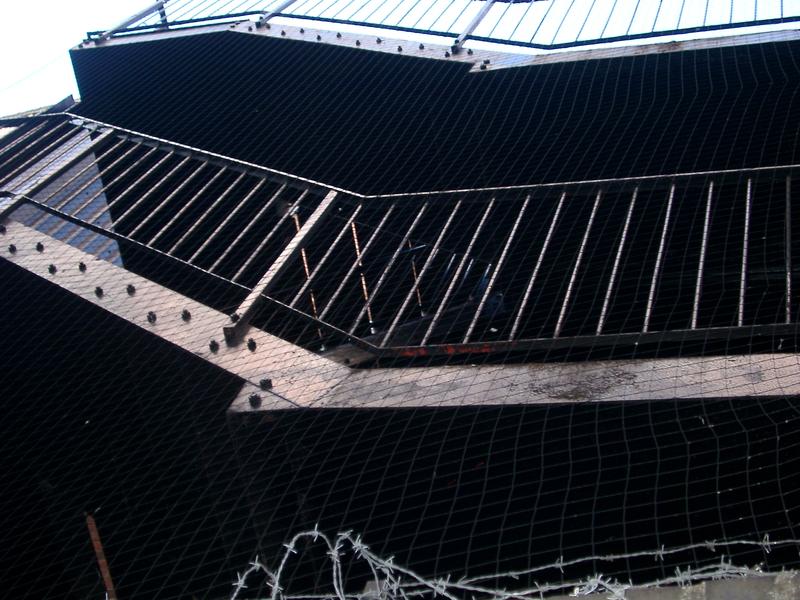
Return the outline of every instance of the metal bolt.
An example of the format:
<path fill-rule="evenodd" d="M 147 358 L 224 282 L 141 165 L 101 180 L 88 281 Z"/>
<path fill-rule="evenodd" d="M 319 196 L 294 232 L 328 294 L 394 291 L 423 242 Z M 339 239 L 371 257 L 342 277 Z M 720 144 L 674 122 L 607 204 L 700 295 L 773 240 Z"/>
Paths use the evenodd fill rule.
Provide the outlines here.
<path fill-rule="evenodd" d="M 273 385 L 272 380 L 268 378 L 264 378 L 260 380 L 259 384 L 262 390 L 267 390 L 272 389 Z"/>
<path fill-rule="evenodd" d="M 402 52 L 403 51 L 402 46 L 398 46 L 397 49 L 398 52 Z"/>
<path fill-rule="evenodd" d="M 444 55 L 445 57 L 449 58 L 450 56 L 450 52 L 448 51 L 446 51 Z"/>
<path fill-rule="evenodd" d="M 300 28 L 300 30 L 299 30 L 301 34 L 304 34 L 305 32 L 304 28 Z"/>
<path fill-rule="evenodd" d="M 249 338 L 247 342 L 247 348 L 253 353 L 256 349 L 257 345 L 254 339 L 253 338 Z"/>
<path fill-rule="evenodd" d="M 57 269 L 55 265 L 54 264 L 50 264 L 48 267 L 48 272 L 51 274 L 55 274 L 57 271 Z"/>
<path fill-rule="evenodd" d="M 337 39 L 341 39 L 342 36 L 341 33 L 337 33 L 336 35 Z"/>
<path fill-rule="evenodd" d="M 490 64 L 490 59 L 484 59 L 483 63 L 487 65 Z"/>
<path fill-rule="evenodd" d="M 37 243 L 35 247 L 38 252 L 43 252 L 44 250 L 44 246 L 41 242 L 37 242 Z"/>
<path fill-rule="evenodd" d="M 130 284 L 128 284 L 126 288 L 127 293 L 129 296 L 133 296 L 136 292 L 136 289 L 134 285 Z"/>
<path fill-rule="evenodd" d="M 78 267 L 80 272 L 85 272 L 87 268 L 85 263 L 81 262 L 80 261 Z"/>
<path fill-rule="evenodd" d="M 472 49 L 468 49 L 467 51 L 468 55 L 473 55 L 473 53 L 474 53 Z"/>
<path fill-rule="evenodd" d="M 10 244 L 8 247 L 8 251 L 12 254 L 15 254 L 17 250 L 16 246 L 14 244 Z"/>
<path fill-rule="evenodd" d="M 150 324 L 154 324 L 157 320 L 157 316 L 155 312 L 151 311 L 150 310 L 147 314 L 147 319 Z"/>
<path fill-rule="evenodd" d="M 240 317 L 238 314 L 239 313 L 235 313 L 231 315 L 230 314 L 230 319 L 233 323 L 237 323 L 239 321 Z"/>
<path fill-rule="evenodd" d="M 209 343 L 209 348 L 212 353 L 216 353 L 219 349 L 219 345 L 217 341 L 213 340 Z"/>
<path fill-rule="evenodd" d="M 181 315 L 181 317 L 183 321 L 188 322 L 191 318 L 191 314 L 189 310 L 187 309 L 183 309 Z"/>
<path fill-rule="evenodd" d="M 0 225 L 0 234 L 5 234 L 6 232 L 6 227 L 4 225 Z"/>
<path fill-rule="evenodd" d="M 322 37 L 321 39 L 321 35 L 317 35 L 316 38 L 317 41 L 321 41 Z"/>
<path fill-rule="evenodd" d="M 250 406 L 253 408 L 259 408 L 261 405 L 261 397 L 259 394 L 255 393 L 251 393 L 248 398 Z"/>
<path fill-rule="evenodd" d="M 424 44 L 420 43 L 419 46 L 419 50 L 424 50 L 425 48 Z"/>
<path fill-rule="evenodd" d="M 480 67 L 481 70 L 486 70 L 487 67 L 486 64 L 481 64 Z"/>
<path fill-rule="evenodd" d="M 286 31 L 284 30 L 281 31 L 281 36 L 285 36 L 286 35 Z"/>
<path fill-rule="evenodd" d="M 252 26 L 249 26 L 248 28 L 248 32 L 252 32 L 253 28 L 252 30 Z"/>
<path fill-rule="evenodd" d="M 360 46 L 361 44 L 360 40 L 356 40 L 356 46 Z"/>
<path fill-rule="evenodd" d="M 95 295 L 99 298 L 101 298 L 102 297 L 104 293 L 103 289 L 99 286 L 98 285 L 95 289 Z"/>
<path fill-rule="evenodd" d="M 382 40 L 379 36 L 376 41 L 378 45 L 382 43 Z"/>

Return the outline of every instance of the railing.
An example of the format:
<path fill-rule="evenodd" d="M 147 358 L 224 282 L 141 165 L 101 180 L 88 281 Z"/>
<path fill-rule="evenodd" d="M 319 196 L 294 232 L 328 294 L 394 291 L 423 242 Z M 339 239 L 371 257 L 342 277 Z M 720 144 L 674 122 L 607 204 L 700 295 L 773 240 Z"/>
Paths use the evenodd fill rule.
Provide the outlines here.
<path fill-rule="evenodd" d="M 724 32 L 749 27 L 779 26 L 800 21 L 800 5 L 780 0 L 751 0 L 723 3 L 712 0 L 701 2 L 645 2 L 641 0 L 602 0 L 590 3 L 561 0 L 502 1 L 498 0 L 437 0 L 420 2 L 411 0 L 224 0 L 172 0 L 158 3 L 106 32 L 90 32 L 90 38 L 100 40 L 121 34 L 167 28 L 185 27 L 212 22 L 248 19 L 261 23 L 278 16 L 326 23 L 335 26 L 352 25 L 447 38 L 457 51 L 468 40 L 499 43 L 546 50 L 618 42 L 631 42 L 669 36 L 717 31 Z"/>
<path fill-rule="evenodd" d="M 52 116 L 32 119 L 0 147 L 0 187 L 21 207 L 37 211 L 28 224 L 52 235 L 65 221 L 119 242 L 123 259 L 131 246 L 160 259 L 142 268 L 148 276 L 159 277 L 165 261 L 190 269 L 172 284 L 189 295 L 215 299 L 200 283 L 210 276 L 228 291 L 222 304 L 233 318 L 229 338 L 251 323 L 304 346 L 318 349 L 352 341 L 375 355 L 449 355 L 561 348 L 634 347 L 640 343 L 751 339 L 755 336 L 795 339 L 800 311 L 797 287 L 800 240 L 791 230 L 800 213 L 791 182 L 800 174 L 799 165 L 496 188 L 368 197 L 92 121 Z"/>

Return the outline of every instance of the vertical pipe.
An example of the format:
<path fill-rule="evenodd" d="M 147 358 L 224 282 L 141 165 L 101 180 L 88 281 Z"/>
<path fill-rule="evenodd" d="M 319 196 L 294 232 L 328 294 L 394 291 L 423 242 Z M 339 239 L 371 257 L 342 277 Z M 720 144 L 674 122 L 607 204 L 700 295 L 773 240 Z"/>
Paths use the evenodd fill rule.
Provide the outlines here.
<path fill-rule="evenodd" d="M 463 339 L 464 344 L 468 343 L 470 338 L 485 307 L 487 301 L 490 296 L 497 278 L 505 262 L 510 245 L 515 237 L 520 223 L 526 211 L 530 201 L 530 194 L 526 198 L 507 238 L 496 266 L 480 300 L 476 311 L 473 316 L 472 320 Z"/>
<path fill-rule="evenodd" d="M 656 290 L 664 253 L 666 240 L 668 232 L 675 191 L 675 184 L 673 183 L 670 188 L 664 223 L 657 253 L 656 262 L 653 271 L 647 302 L 642 332 L 648 332 Z"/>
<path fill-rule="evenodd" d="M 706 256 L 711 214 L 711 207 L 713 192 L 714 182 L 710 181 L 706 205 L 703 233 L 702 237 L 700 257 L 698 263 L 698 269 L 695 289 L 691 322 L 691 329 L 696 329 L 698 317 L 704 273 L 704 265 Z"/>
<path fill-rule="evenodd" d="M 520 325 L 531 293 L 541 267 L 546 252 L 550 243 L 561 213 L 566 196 L 566 192 L 563 192 L 561 196 L 542 247 L 539 254 L 533 271 L 529 280 L 509 336 L 509 341 L 513 341 Z"/>
<path fill-rule="evenodd" d="M 737 326 L 742 327 L 744 323 L 744 310 L 745 296 L 747 284 L 747 273 L 749 249 L 750 224 L 751 216 L 752 190 L 752 178 L 747 178 L 745 213 L 745 219 L 742 248 L 742 255 L 740 281 L 738 305 L 738 309 Z"/>
<path fill-rule="evenodd" d="M 602 196 L 602 190 L 598 190 L 589 220 L 580 245 L 575 264 L 568 285 L 566 292 L 554 330 L 554 337 L 559 337 L 562 329 L 577 276 L 582 260 L 585 249 Z"/>
<path fill-rule="evenodd" d="M 86 522 L 92 544 L 98 565 L 104 584 L 108 600 L 117 600 L 117 597 L 110 571 L 98 530 L 94 517 L 90 514 L 86 514 Z"/>
<path fill-rule="evenodd" d="M 604 327 L 610 302 L 616 282 L 616 280 L 627 237 L 631 219 L 636 202 L 638 193 L 638 187 L 634 189 L 630 204 L 625 219 L 620 241 L 615 258 L 604 299 L 596 331 L 596 335 L 601 335 Z"/>
<path fill-rule="evenodd" d="M 457 284 L 462 271 L 465 266 L 474 246 L 495 203 L 495 199 L 492 197 L 484 212 L 453 275 L 449 283 L 446 291 L 426 332 L 423 337 L 419 345 L 425 345 L 438 323 L 450 297 Z"/>
<path fill-rule="evenodd" d="M 792 256 L 791 252 L 792 236 L 791 226 L 792 222 L 791 205 L 791 175 L 786 175 L 786 195 L 785 218 L 785 271 L 786 283 L 785 322 L 788 324 L 792 322 L 792 310 L 791 306 L 792 294 Z"/>

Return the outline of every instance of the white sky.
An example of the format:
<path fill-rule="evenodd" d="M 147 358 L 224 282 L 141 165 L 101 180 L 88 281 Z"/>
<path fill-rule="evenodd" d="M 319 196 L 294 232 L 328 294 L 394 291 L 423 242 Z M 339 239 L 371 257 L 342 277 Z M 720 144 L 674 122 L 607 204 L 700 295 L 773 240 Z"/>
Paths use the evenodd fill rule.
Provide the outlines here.
<path fill-rule="evenodd" d="M 68 50 L 82 41 L 87 30 L 110 28 L 127 17 L 152 4 L 153 0 L 47 0 L 43 1 L 3 0 L 0 4 L 0 71 L 0 115 L 6 115 L 54 103 L 76 90 Z"/>

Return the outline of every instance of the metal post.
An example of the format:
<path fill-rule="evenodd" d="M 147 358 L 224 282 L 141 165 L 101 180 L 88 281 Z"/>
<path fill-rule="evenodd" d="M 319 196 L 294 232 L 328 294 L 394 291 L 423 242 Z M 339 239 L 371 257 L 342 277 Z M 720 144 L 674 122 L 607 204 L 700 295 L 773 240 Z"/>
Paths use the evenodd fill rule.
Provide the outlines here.
<path fill-rule="evenodd" d="M 588 223 L 581 242 L 576 259 L 575 265 L 572 272 L 554 331 L 554 337 L 559 337 L 564 322 L 574 286 L 588 239 L 591 231 L 602 196 L 602 190 L 599 190 L 596 197 L 589 219 Z"/>
<path fill-rule="evenodd" d="M 603 303 L 596 331 L 596 335 L 601 335 L 605 322 L 617 276 L 626 241 L 630 223 L 638 193 L 638 187 L 634 189 L 631 201 L 626 216 L 620 241 L 615 258 Z"/>
<path fill-rule="evenodd" d="M 704 264 L 707 251 L 708 236 L 711 216 L 711 206 L 714 182 L 710 181 L 707 199 L 703 231 L 696 283 L 691 321 L 691 329 L 696 329 L 698 317 L 704 272 Z"/>
<path fill-rule="evenodd" d="M 285 10 L 298 1 L 299 0 L 285 0 L 273 10 L 268 12 L 263 13 L 256 23 L 256 27 L 261 27 L 267 23 L 271 19 L 282 14 Z"/>
<path fill-rule="evenodd" d="M 654 268 L 649 291 L 642 332 L 647 332 L 649 328 L 650 318 L 651 318 L 654 299 L 665 248 L 667 234 L 669 229 L 669 222 L 673 204 L 675 189 L 675 185 L 673 182 L 670 189 L 665 218 Z"/>
<path fill-rule="evenodd" d="M 787 175 L 786 180 L 786 195 L 785 218 L 785 264 L 786 286 L 786 297 L 785 308 L 786 312 L 785 321 L 788 324 L 792 322 L 792 309 L 791 305 L 792 293 L 792 250 L 791 246 L 792 240 L 791 222 L 792 224 L 791 205 L 791 175 Z"/>
<path fill-rule="evenodd" d="M 509 341 L 513 341 L 516 335 L 526 308 L 534 285 L 541 267 L 546 252 L 548 248 L 559 219 L 566 197 L 566 192 L 563 192 L 561 196 L 543 244 L 539 254 L 533 271 L 527 285 L 511 331 L 509 335 Z"/>
<path fill-rule="evenodd" d="M 121 31 L 155 13 L 160 13 L 163 23 L 167 22 L 164 6 L 168 0 L 159 0 L 159 1 L 123 21 L 116 26 L 102 34 L 94 40 L 96 45 L 110 38 L 116 33 Z"/>
<path fill-rule="evenodd" d="M 453 44 L 451 49 L 453 54 L 457 54 L 462 49 L 463 45 L 474 31 L 487 15 L 491 9 L 495 1 L 496 0 L 486 0 L 478 13 L 468 25 L 465 29 L 456 39 Z"/>
<path fill-rule="evenodd" d="M 738 309 L 737 326 L 742 327 L 744 323 L 744 310 L 745 296 L 747 284 L 747 274 L 749 247 L 749 237 L 751 214 L 752 192 L 752 179 L 748 177 L 747 181 L 745 213 L 745 224 L 743 236 L 742 253 Z"/>
<path fill-rule="evenodd" d="M 238 318 L 234 324 L 223 328 L 225 339 L 230 344 L 235 342 L 240 332 L 247 328 L 252 317 L 263 299 L 263 295 L 267 293 L 278 278 L 284 271 L 295 254 L 304 242 L 320 224 L 323 218 L 333 208 L 337 193 L 331 190 L 306 221 L 300 230 L 285 247 L 281 253 L 264 274 L 235 312 Z"/>
<path fill-rule="evenodd" d="M 108 600 L 117 600 L 117 596 L 115 590 L 107 561 L 94 517 L 90 514 L 86 514 L 86 522 L 92 544 L 100 572 L 102 577 Z"/>

